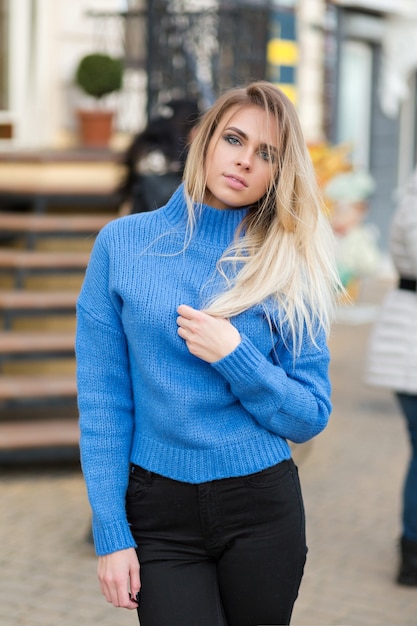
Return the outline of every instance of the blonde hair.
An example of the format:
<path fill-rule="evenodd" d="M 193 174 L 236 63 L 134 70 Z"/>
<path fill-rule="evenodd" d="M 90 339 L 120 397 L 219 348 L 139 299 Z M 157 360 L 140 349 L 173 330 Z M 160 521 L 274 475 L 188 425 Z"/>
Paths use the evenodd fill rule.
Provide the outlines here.
<path fill-rule="evenodd" d="M 230 318 L 258 304 L 273 300 L 279 312 L 279 326 L 288 329 L 295 354 L 299 351 L 305 330 L 313 341 L 321 328 L 328 334 L 338 291 L 343 290 L 335 264 L 333 234 L 324 212 L 323 202 L 295 108 L 284 93 L 267 81 L 253 82 L 245 87 L 230 90 L 220 97 L 202 118 L 191 145 L 184 173 L 184 185 L 189 217 L 189 230 L 191 234 L 202 205 L 206 190 L 205 161 L 210 140 L 223 117 L 233 109 L 259 105 L 274 122 L 278 134 L 270 140 L 278 149 L 278 162 L 273 164 L 274 175 L 265 195 L 251 207 L 234 240 L 218 262 L 218 269 L 225 279 L 227 287 L 210 302 L 205 310 L 215 316 Z M 233 277 L 225 268 L 231 264 L 236 268 Z"/>

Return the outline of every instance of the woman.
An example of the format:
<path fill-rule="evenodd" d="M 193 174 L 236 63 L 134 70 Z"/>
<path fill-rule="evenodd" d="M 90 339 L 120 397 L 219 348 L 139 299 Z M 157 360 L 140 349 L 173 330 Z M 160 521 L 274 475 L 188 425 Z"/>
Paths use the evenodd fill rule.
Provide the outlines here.
<path fill-rule="evenodd" d="M 287 440 L 303 443 L 325 429 L 331 408 L 326 335 L 339 281 L 334 262 L 331 230 L 323 214 L 312 166 L 293 105 L 279 89 L 264 81 L 225 93 L 204 116 L 193 139 L 185 169 L 184 181 L 166 205 L 155 212 L 127 216 L 108 224 L 97 238 L 78 304 L 77 350 L 82 463 L 93 513 L 93 526 L 101 591 L 112 605 L 138 609 L 141 626 L 254 626 L 258 624 L 288 624 L 301 581 L 306 554 L 304 510 L 299 482 Z"/>
<path fill-rule="evenodd" d="M 416 324 L 417 312 L 417 168 L 403 199 L 395 211 L 391 226 L 390 243 L 390 253 L 399 277 L 397 286 L 388 292 L 381 308 L 380 314 L 371 334 L 366 369 L 366 378 L 368 383 L 394 390 L 407 427 L 411 454 L 409 460 L 403 487 L 402 500 L 402 533 L 400 541 L 400 565 L 396 580 L 400 585 L 417 586 L 417 328 Z"/>

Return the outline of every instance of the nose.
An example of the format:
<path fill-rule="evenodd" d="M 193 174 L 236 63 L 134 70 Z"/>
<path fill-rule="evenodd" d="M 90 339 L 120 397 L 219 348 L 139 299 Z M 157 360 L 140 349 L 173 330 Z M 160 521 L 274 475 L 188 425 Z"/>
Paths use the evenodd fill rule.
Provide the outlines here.
<path fill-rule="evenodd" d="M 249 151 L 242 151 L 238 156 L 237 161 L 237 165 L 241 167 L 246 170 L 250 170 L 251 168 L 252 163 L 252 159 L 251 155 Z"/>

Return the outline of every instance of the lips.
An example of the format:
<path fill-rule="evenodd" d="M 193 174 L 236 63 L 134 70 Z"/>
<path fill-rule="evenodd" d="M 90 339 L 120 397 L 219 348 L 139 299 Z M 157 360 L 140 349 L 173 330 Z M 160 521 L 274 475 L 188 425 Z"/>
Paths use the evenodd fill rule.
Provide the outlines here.
<path fill-rule="evenodd" d="M 226 177 L 227 182 L 231 188 L 239 190 L 240 189 L 247 188 L 248 186 L 246 182 L 242 177 L 232 174 L 225 174 L 225 179 Z"/>

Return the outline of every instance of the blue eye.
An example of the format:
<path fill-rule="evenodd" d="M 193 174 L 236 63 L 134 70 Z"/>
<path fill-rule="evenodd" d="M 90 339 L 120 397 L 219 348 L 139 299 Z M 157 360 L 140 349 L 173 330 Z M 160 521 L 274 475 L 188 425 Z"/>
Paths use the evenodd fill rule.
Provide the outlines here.
<path fill-rule="evenodd" d="M 239 138 L 234 135 L 225 135 L 224 137 L 225 141 L 226 141 L 232 145 L 240 145 L 240 141 Z"/>
<path fill-rule="evenodd" d="M 274 163 L 275 161 L 275 156 L 273 152 L 266 150 L 260 150 L 258 154 L 264 161 Z"/>

